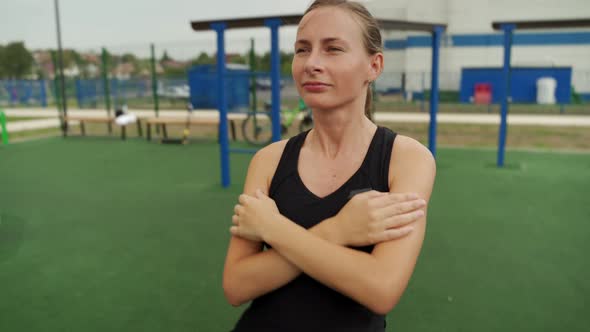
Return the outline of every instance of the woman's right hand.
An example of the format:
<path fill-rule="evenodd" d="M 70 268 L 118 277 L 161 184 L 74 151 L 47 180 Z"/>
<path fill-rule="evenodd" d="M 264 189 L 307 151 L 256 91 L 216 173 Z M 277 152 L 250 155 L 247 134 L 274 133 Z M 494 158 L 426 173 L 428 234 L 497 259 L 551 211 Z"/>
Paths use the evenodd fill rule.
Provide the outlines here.
<path fill-rule="evenodd" d="M 370 191 L 353 196 L 345 206 L 340 210 L 335 219 L 332 230 L 337 233 L 340 244 L 348 246 L 365 246 L 404 237 L 413 230 L 412 223 L 425 215 L 422 209 L 427 203 L 416 194 L 408 193 L 394 193 Z"/>

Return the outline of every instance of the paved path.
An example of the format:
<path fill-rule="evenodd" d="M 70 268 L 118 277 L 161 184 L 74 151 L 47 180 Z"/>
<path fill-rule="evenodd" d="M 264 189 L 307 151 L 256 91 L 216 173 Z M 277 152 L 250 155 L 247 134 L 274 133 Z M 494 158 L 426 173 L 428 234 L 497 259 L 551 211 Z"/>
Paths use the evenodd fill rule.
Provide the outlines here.
<path fill-rule="evenodd" d="M 10 134 L 10 132 L 14 132 L 32 130 L 42 129 L 49 128 L 59 128 L 59 120 L 56 118 L 49 118 L 47 119 L 40 119 L 21 121 L 11 121 L 7 123 L 7 130 Z"/>
<path fill-rule="evenodd" d="M 513 114 L 508 116 L 508 124 L 513 125 L 529 125 L 552 126 L 573 126 L 590 127 L 590 116 L 576 115 L 553 115 Z M 444 123 L 469 124 L 500 124 L 500 116 L 495 114 L 470 114 L 448 113 L 441 113 L 437 115 L 437 123 Z M 377 122 L 401 122 L 406 123 L 410 122 L 419 123 L 428 123 L 430 119 L 429 113 L 376 113 L 375 118 Z"/>
<path fill-rule="evenodd" d="M 49 108 L 45 109 L 8 109 L 4 111 L 7 116 L 24 116 L 45 117 L 49 119 L 25 120 L 7 123 L 7 130 L 11 132 L 47 128 L 56 128 L 60 125 L 57 118 L 58 110 Z M 563 126 L 590 127 L 590 116 L 584 115 L 542 115 L 514 114 L 508 116 L 508 124 L 513 125 Z M 440 113 L 437 117 L 438 123 L 473 124 L 499 124 L 501 118 L 495 114 L 471 114 L 449 113 Z M 375 115 L 376 122 L 428 123 L 430 118 L 428 113 L 392 113 L 380 112 Z M 75 110 L 69 110 L 68 115 L 85 116 L 106 116 L 106 110 Z M 219 113 L 215 110 L 198 110 L 194 112 L 193 117 L 208 118 L 217 118 Z M 185 117 L 187 113 L 183 110 L 160 111 L 160 117 Z M 149 117 L 154 116 L 154 112 L 149 110 L 132 110 L 131 112 L 141 117 Z M 231 114 L 230 117 L 237 119 L 243 119 L 245 114 Z"/>

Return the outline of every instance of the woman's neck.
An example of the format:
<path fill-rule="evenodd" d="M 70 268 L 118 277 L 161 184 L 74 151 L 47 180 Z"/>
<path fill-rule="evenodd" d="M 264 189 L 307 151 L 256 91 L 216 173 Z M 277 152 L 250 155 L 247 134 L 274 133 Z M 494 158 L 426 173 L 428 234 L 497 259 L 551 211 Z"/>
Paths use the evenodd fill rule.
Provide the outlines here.
<path fill-rule="evenodd" d="M 340 156 L 345 156 L 365 150 L 370 143 L 376 129 L 376 125 L 367 118 L 363 112 L 359 112 L 358 108 L 354 109 L 341 108 L 333 110 L 322 110 L 314 111 L 314 129 L 310 132 L 309 143 L 312 150 L 330 159 L 335 159 Z"/>

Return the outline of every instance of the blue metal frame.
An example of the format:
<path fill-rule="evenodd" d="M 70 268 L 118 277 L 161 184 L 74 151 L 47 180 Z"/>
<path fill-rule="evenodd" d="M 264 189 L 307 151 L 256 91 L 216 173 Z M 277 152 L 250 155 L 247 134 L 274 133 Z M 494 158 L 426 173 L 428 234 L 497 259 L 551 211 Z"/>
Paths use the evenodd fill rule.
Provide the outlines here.
<path fill-rule="evenodd" d="M 501 93 L 501 119 L 499 131 L 499 141 L 497 159 L 497 167 L 504 167 L 505 146 L 507 131 L 508 98 L 509 98 L 510 85 L 511 49 L 513 32 L 515 28 L 515 24 L 503 24 L 501 28 L 504 34 L 504 60 L 502 72 L 504 85 Z"/>
<path fill-rule="evenodd" d="M 434 28 L 432 35 L 432 57 L 431 80 L 430 110 L 429 137 L 429 149 L 436 158 L 436 143 L 437 123 L 437 119 L 439 95 L 439 68 L 440 42 L 444 27 L 438 26 Z"/>
<path fill-rule="evenodd" d="M 277 18 L 265 19 L 265 25 L 270 28 L 271 32 L 271 101 L 272 137 L 272 141 L 277 143 L 281 138 L 281 130 L 280 107 L 280 65 L 279 42 L 278 30 L 281 24 L 281 20 Z"/>
<path fill-rule="evenodd" d="M 253 153 L 257 150 L 245 149 L 229 149 L 228 124 L 228 111 L 227 102 L 225 94 L 225 56 L 224 33 L 228 26 L 226 22 L 214 22 L 209 25 L 217 34 L 217 73 L 218 105 L 220 114 L 219 133 L 222 187 L 226 188 L 229 187 L 231 182 L 230 175 L 230 168 L 229 153 Z M 264 20 L 264 25 L 270 28 L 271 32 L 271 97 L 272 107 L 271 111 L 272 127 L 272 141 L 276 142 L 281 139 L 280 94 L 280 64 L 279 41 L 278 31 L 281 25 L 281 18 L 269 18 Z M 432 78 L 430 102 L 430 115 L 431 117 L 429 135 L 429 148 L 433 155 L 436 156 L 436 117 L 438 110 L 438 105 L 439 93 L 438 89 L 439 75 L 438 71 L 439 65 L 439 52 L 441 36 L 445 28 L 442 26 L 437 26 L 433 29 L 432 36 L 432 45 L 433 49 L 432 62 Z"/>
<path fill-rule="evenodd" d="M 231 184 L 230 174 L 229 147 L 227 107 L 227 101 L 225 97 L 225 46 L 224 34 L 227 26 L 225 22 L 211 23 L 211 28 L 217 32 L 217 76 L 218 91 L 219 123 L 220 162 L 221 164 L 221 175 L 222 185 L 225 189 Z"/>
<path fill-rule="evenodd" d="M 211 27 L 217 34 L 217 73 L 218 105 L 220 114 L 219 133 L 221 172 L 222 187 L 227 188 L 231 185 L 229 153 L 255 153 L 257 150 L 247 149 L 229 149 L 228 124 L 228 113 L 227 100 L 225 94 L 225 45 L 224 34 L 228 24 L 224 22 L 211 23 Z M 272 109 L 271 113 L 272 123 L 272 140 L 275 142 L 281 139 L 280 98 L 280 64 L 279 41 L 278 30 L 281 24 L 280 19 L 267 19 L 264 24 L 271 29 L 271 88 L 272 86 L 271 95 Z"/>

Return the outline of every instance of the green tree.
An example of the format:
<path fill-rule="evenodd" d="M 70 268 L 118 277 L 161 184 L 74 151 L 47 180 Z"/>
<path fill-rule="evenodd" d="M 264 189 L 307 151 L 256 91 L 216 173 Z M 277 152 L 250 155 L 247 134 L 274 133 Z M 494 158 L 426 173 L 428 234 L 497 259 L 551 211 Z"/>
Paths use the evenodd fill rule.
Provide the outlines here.
<path fill-rule="evenodd" d="M 7 77 L 7 75 L 5 72 L 4 64 L 6 63 L 5 59 L 5 47 L 2 45 L 0 45 L 0 78 Z"/>
<path fill-rule="evenodd" d="M 265 52 L 261 57 L 257 59 L 257 67 L 258 71 L 269 72 L 271 68 L 271 53 L 269 52 Z"/>
<path fill-rule="evenodd" d="M 216 63 L 216 59 L 214 57 L 210 57 L 206 52 L 201 52 L 198 57 L 191 60 L 191 65 L 209 65 L 214 64 Z"/>
<path fill-rule="evenodd" d="M 284 75 L 291 75 L 291 66 L 294 54 L 290 53 L 280 52 L 281 74 Z"/>
<path fill-rule="evenodd" d="M 135 64 L 138 60 L 136 56 L 133 54 L 129 53 L 125 53 L 124 55 L 123 53 L 121 60 L 125 63 L 131 63 Z"/>
<path fill-rule="evenodd" d="M 32 54 L 27 50 L 23 42 L 14 42 L 8 44 L 0 49 L 0 74 L 6 78 L 21 79 L 32 73 L 32 68 L 34 61 Z"/>
<path fill-rule="evenodd" d="M 161 62 L 173 60 L 168 54 L 166 50 L 165 49 L 162 57 L 160 61 Z"/>
<path fill-rule="evenodd" d="M 80 54 L 74 50 L 70 49 L 67 49 L 63 50 L 63 62 L 64 68 L 69 68 L 80 64 L 84 61 L 83 60 Z"/>
<path fill-rule="evenodd" d="M 280 56 L 281 70 L 280 68 L 281 75 L 291 75 L 291 65 L 293 57 L 293 53 L 280 52 Z M 271 69 L 271 56 L 270 52 L 266 52 L 260 57 L 256 54 L 257 71 L 269 72 Z"/>
<path fill-rule="evenodd" d="M 249 56 L 245 55 L 245 56 L 238 54 L 236 54 L 231 57 L 231 61 L 232 63 L 241 64 L 246 64 L 248 63 L 247 58 Z"/>

